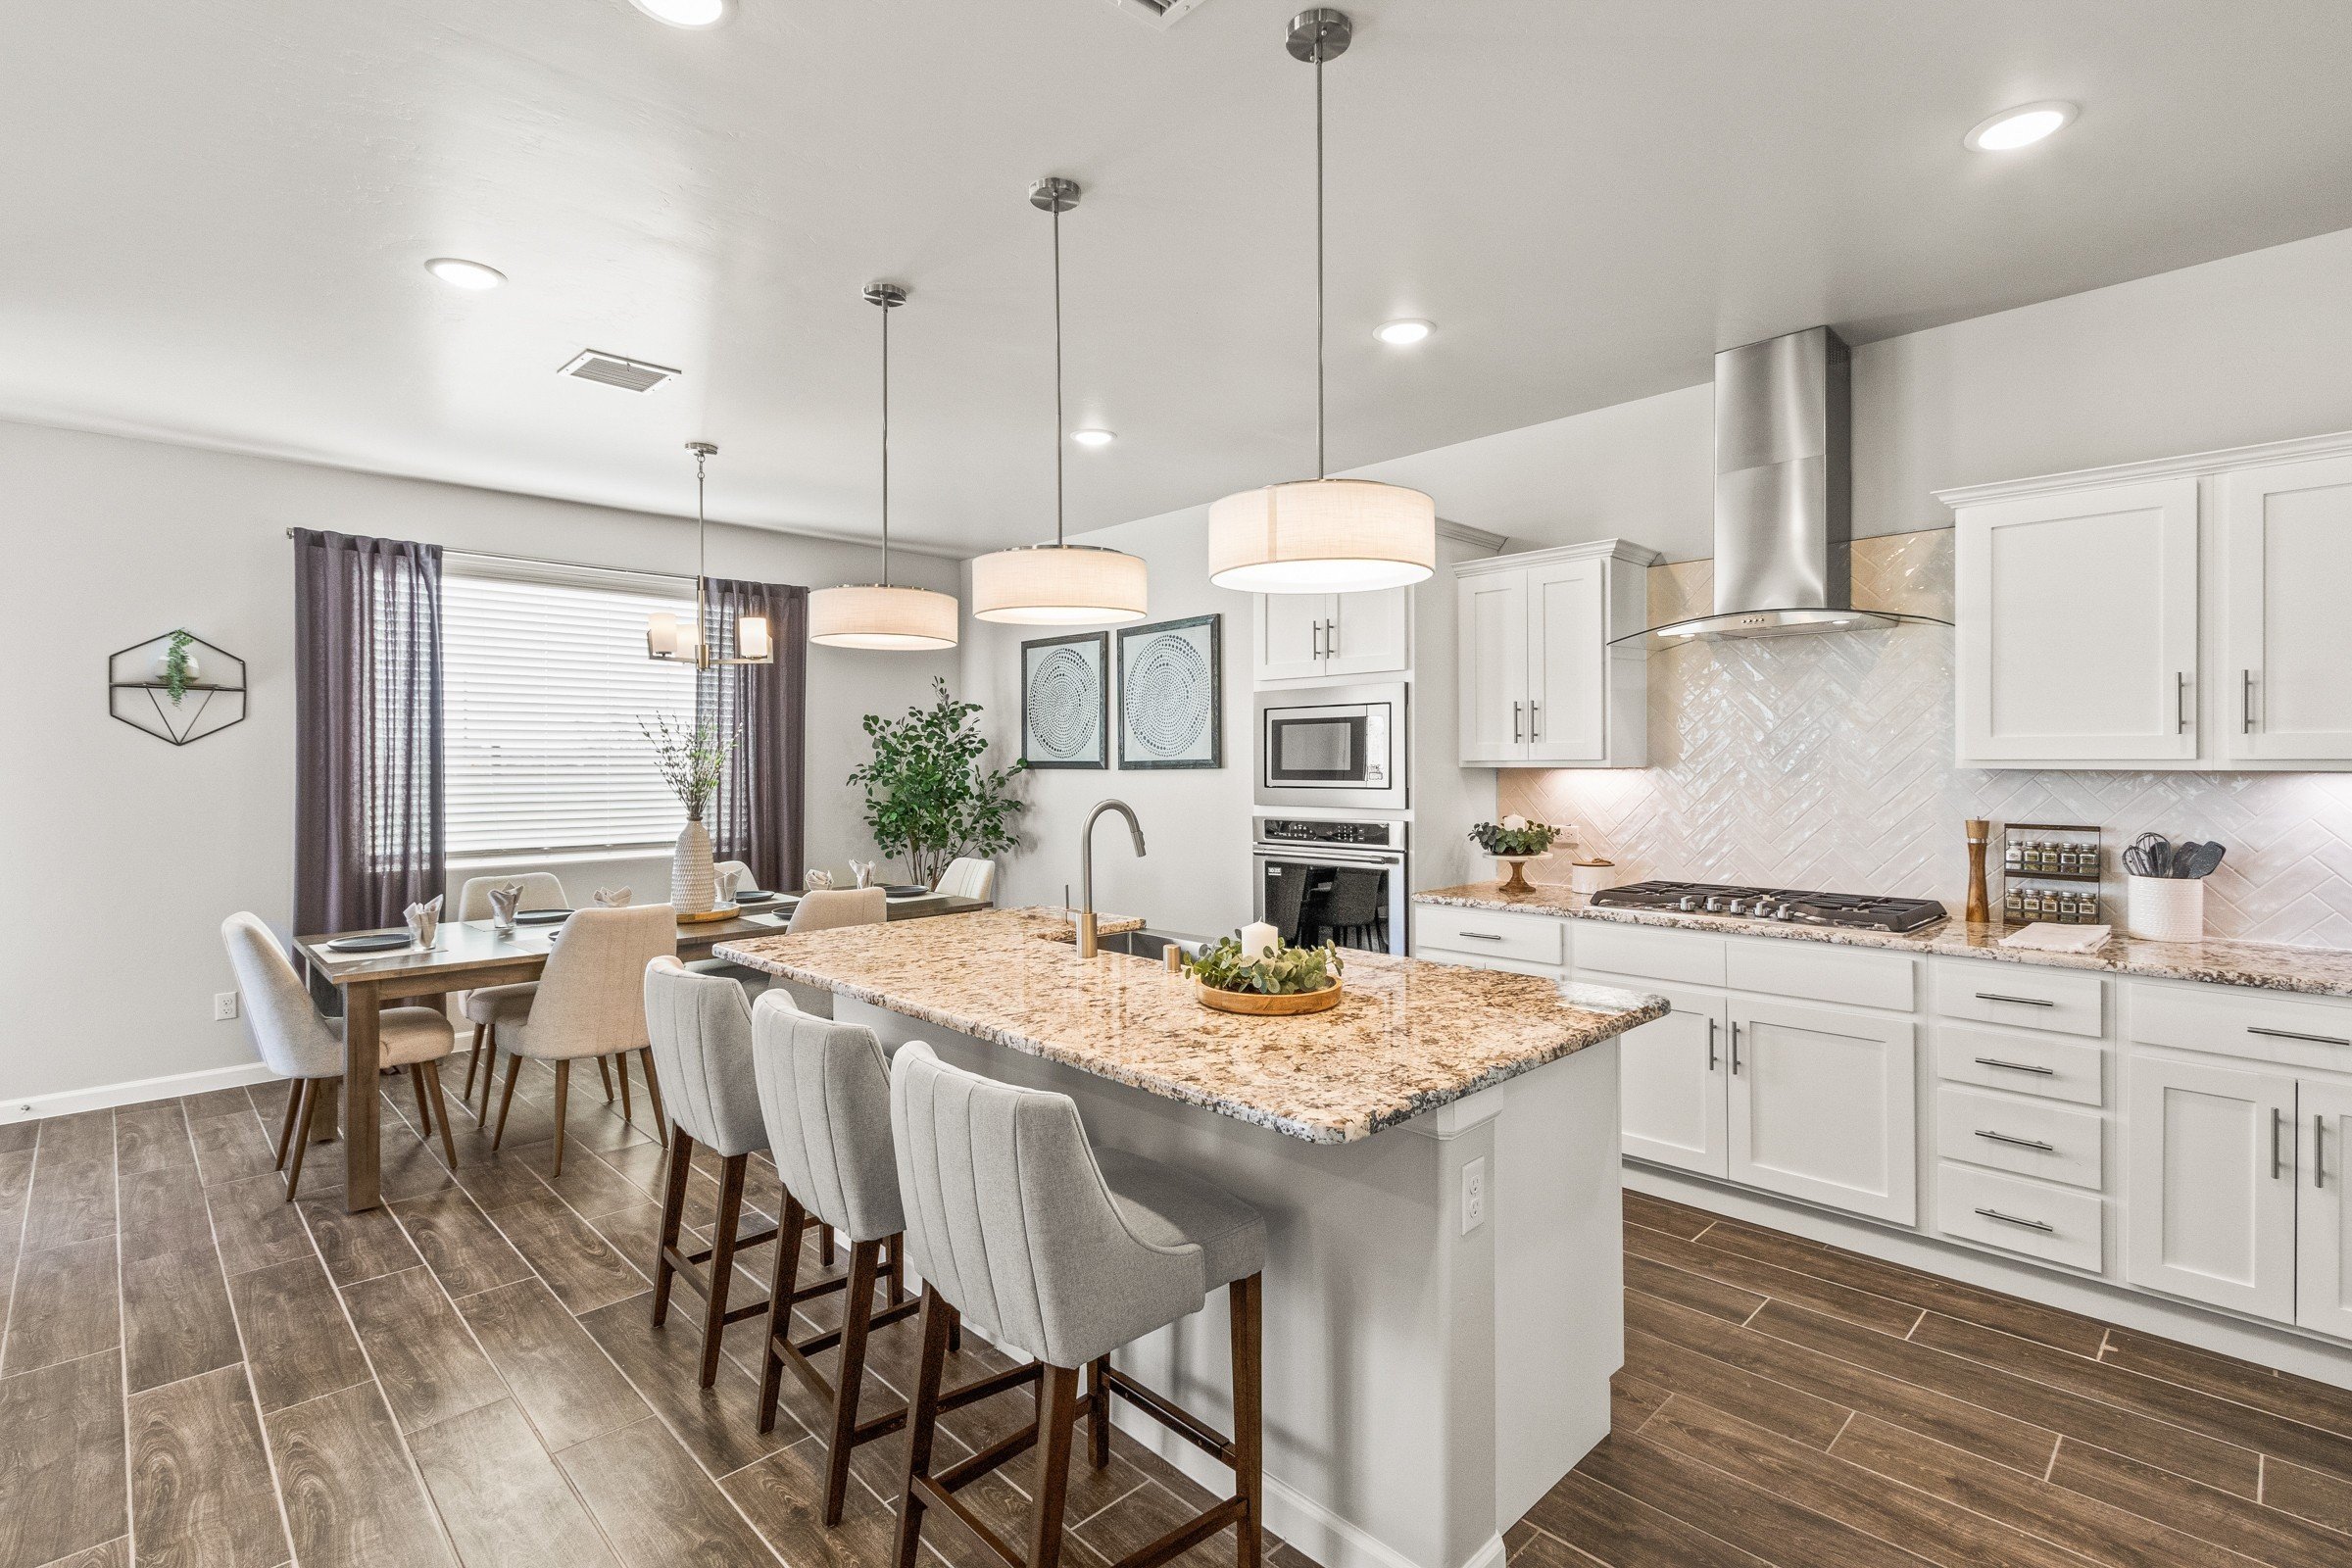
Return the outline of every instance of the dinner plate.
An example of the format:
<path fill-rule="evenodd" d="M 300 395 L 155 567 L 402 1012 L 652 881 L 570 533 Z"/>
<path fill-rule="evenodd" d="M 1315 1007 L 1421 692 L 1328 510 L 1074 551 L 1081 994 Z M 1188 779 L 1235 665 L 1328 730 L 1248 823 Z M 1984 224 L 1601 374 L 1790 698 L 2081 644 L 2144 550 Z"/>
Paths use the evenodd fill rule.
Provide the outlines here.
<path fill-rule="evenodd" d="M 886 897 L 906 899 L 932 896 L 932 890 L 926 887 L 907 885 L 890 885 L 885 887 Z"/>
<path fill-rule="evenodd" d="M 327 951 L 342 953 L 366 953 L 407 948 L 412 945 L 412 940 L 405 932 L 348 937 L 328 942 L 324 946 Z"/>
<path fill-rule="evenodd" d="M 756 890 L 738 890 L 735 902 L 739 905 L 774 902 L 780 895 L 774 892 Z"/>
<path fill-rule="evenodd" d="M 543 909 L 519 912 L 516 917 L 517 925 L 541 925 L 559 923 L 566 919 L 572 911 L 568 909 Z"/>

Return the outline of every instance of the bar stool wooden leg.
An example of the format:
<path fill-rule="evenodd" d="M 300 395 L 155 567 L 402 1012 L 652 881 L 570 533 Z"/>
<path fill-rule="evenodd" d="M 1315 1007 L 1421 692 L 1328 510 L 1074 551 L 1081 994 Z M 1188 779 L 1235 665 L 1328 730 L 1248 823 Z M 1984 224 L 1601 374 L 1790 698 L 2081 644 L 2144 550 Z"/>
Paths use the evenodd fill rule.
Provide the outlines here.
<path fill-rule="evenodd" d="M 798 1285 L 803 1236 L 808 1217 L 800 1202 L 787 1192 L 778 1233 L 763 1354 L 758 1429 L 762 1435 L 774 1430 L 785 1362 L 777 1344 L 780 1338 L 790 1344 L 793 1301 Z"/>
<path fill-rule="evenodd" d="M 505 1086 L 501 1099 L 492 1146 L 494 1154 L 501 1146 L 522 1060 L 520 1056 L 510 1053 Z M 488 1101 L 487 1084 L 484 1095 L 485 1108 Z"/>
<path fill-rule="evenodd" d="M 736 1253 L 748 1155 L 739 1153 L 722 1160 L 720 1191 L 712 1242 L 710 1286 L 708 1294 L 699 1381 L 702 1388 L 710 1389 L 715 1382 Z"/>
<path fill-rule="evenodd" d="M 276 1149 L 274 1168 L 282 1172 L 285 1167 L 289 1149 L 300 1118 L 301 1091 L 305 1080 L 288 1081 L 285 1111 Z"/>
<path fill-rule="evenodd" d="M 420 1074 L 424 1092 L 432 1104 L 432 1117 L 437 1129 L 448 1167 L 453 1171 L 457 1163 L 448 1109 L 439 1075 L 439 1062 L 427 1061 L 412 1067 L 412 1073 Z"/>
<path fill-rule="evenodd" d="M 930 1485 L 930 1473 L 945 1358 L 948 1321 L 953 1309 L 927 1283 L 921 1293 L 919 1317 L 921 1338 L 916 1384 L 909 1408 L 906 1479 L 899 1496 L 895 1568 L 916 1568 L 921 1524 L 927 1501 L 924 1488 Z"/>
<path fill-rule="evenodd" d="M 1109 1391 L 1107 1379 L 1110 1358 L 1106 1355 L 1090 1364 L 1087 1387 L 1087 1412 L 1089 1428 L 1091 1464 L 1098 1469 L 1105 1468 L 1109 1461 Z"/>
<path fill-rule="evenodd" d="M 1232 1443 L 1237 1493 L 1248 1510 L 1237 1526 L 1237 1568 L 1258 1568 L 1262 1550 L 1263 1517 L 1261 1345 L 1262 1275 L 1253 1274 L 1232 1282 L 1228 1288 L 1231 1331 L 1234 1430 Z"/>
<path fill-rule="evenodd" d="M 664 1139 L 663 1129 L 671 1127 L 666 1119 L 660 1089 L 651 1046 L 639 1049 L 645 1073 L 646 1084 L 652 1106 L 658 1140 Z"/>
<path fill-rule="evenodd" d="M 880 1241 L 869 1241 L 853 1245 L 847 1297 L 844 1301 L 842 1334 L 828 1459 L 823 1520 L 827 1528 L 838 1527 L 844 1511 L 871 1317 Z"/>
<path fill-rule="evenodd" d="M 692 1141 L 682 1129 L 671 1128 L 668 1163 L 656 1254 L 651 1324 L 658 1328 L 664 1324 L 675 1269 L 669 1253 L 679 1241 L 691 1168 Z"/>
<path fill-rule="evenodd" d="M 1039 1386 L 1037 1467 L 1031 1490 L 1033 1504 L 1026 1568 L 1057 1568 L 1061 1556 L 1079 1372 L 1075 1369 L 1048 1365 Z"/>

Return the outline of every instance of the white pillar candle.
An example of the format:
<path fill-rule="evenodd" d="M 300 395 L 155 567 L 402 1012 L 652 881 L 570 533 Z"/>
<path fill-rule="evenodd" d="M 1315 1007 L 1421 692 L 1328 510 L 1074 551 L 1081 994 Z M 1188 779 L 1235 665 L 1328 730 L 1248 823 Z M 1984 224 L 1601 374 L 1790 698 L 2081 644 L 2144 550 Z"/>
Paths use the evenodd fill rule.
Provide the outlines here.
<path fill-rule="evenodd" d="M 1274 925 L 1263 922 L 1256 922 L 1242 927 L 1239 938 L 1245 958 L 1253 960 L 1279 948 L 1280 934 Z"/>

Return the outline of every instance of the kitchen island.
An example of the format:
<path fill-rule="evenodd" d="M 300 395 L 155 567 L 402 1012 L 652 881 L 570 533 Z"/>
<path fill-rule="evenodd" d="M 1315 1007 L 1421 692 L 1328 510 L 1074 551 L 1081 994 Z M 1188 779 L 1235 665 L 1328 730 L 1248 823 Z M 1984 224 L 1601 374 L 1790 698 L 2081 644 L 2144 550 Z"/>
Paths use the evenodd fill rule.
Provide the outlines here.
<path fill-rule="evenodd" d="M 1329 1568 L 1459 1568 L 1502 1562 L 1501 1533 L 1607 1433 L 1610 1376 L 1622 1360 L 1617 1037 L 1666 1012 L 1662 998 L 1372 955 L 1348 955 L 1346 1000 L 1328 1012 L 1280 1020 L 1205 1010 L 1161 963 L 1105 952 L 1089 961 L 1043 938 L 1054 922 L 1036 911 L 1005 910 L 728 943 L 720 956 L 834 993 L 837 1017 L 871 1025 L 887 1046 L 921 1038 L 959 1066 L 1075 1098 L 1094 1140 L 1193 1170 L 1257 1206 L 1267 1219 L 1264 1398 L 1268 1527 Z M 1224 1319 L 1205 1312 L 1138 1343 L 1119 1357 L 1126 1369 L 1215 1422 L 1230 1419 Z M 1220 1494 L 1230 1474 L 1156 1426 L 1120 1424 Z"/>

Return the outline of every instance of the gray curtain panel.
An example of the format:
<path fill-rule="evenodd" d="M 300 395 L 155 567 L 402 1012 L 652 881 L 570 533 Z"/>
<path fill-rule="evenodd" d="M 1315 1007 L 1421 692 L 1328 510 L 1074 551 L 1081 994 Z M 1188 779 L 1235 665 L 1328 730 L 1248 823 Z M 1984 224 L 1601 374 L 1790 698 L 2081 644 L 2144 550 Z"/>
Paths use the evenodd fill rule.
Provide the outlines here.
<path fill-rule="evenodd" d="M 400 925 L 407 905 L 431 898 L 445 887 L 441 549 L 435 546 L 298 528 L 295 539 L 297 771 L 295 930 L 304 935 Z"/>
<path fill-rule="evenodd" d="M 768 664 L 720 666 L 701 672 L 697 686 L 697 721 L 734 735 L 737 742 L 709 822 L 715 858 L 744 860 L 762 889 L 797 888 L 805 850 L 804 724 L 807 673 L 807 588 L 711 578 L 707 585 L 708 623 L 703 632 L 715 648 L 733 648 L 735 622 L 743 615 L 766 615 L 776 658 Z"/>

